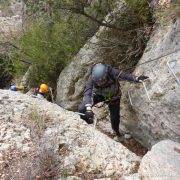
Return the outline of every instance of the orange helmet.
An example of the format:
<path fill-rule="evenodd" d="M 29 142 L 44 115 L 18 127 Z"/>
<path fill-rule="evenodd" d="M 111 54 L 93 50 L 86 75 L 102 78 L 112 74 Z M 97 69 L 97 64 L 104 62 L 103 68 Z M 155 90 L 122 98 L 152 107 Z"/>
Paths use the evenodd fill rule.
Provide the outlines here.
<path fill-rule="evenodd" d="M 49 89 L 48 85 L 45 84 L 41 84 L 39 90 L 40 93 L 46 93 L 50 90 Z"/>

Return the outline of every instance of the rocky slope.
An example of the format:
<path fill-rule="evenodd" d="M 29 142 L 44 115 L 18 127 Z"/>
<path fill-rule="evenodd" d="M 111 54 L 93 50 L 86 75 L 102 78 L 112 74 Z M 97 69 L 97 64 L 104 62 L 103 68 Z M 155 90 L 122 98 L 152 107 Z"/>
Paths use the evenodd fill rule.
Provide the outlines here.
<path fill-rule="evenodd" d="M 151 150 L 143 157 L 139 168 L 138 173 L 134 174 L 130 176 L 126 176 L 121 179 L 126 180 L 152 180 L 156 179 L 165 180 L 170 180 L 170 179 L 174 180 L 178 180 L 180 177 L 180 144 L 172 141 L 170 140 L 163 140 L 153 146 Z"/>
<path fill-rule="evenodd" d="M 93 125 L 88 125 L 75 113 L 64 109 L 55 104 L 19 93 L 0 89 L 0 179 L 26 179 L 30 178 L 35 179 L 95 179 L 105 178 L 110 179 L 126 179 L 149 180 L 160 179 L 167 180 L 171 179 L 176 180 L 180 179 L 180 140 L 180 99 L 179 82 L 180 62 L 178 59 L 180 55 L 179 47 L 180 49 L 180 19 L 177 17 L 172 21 L 168 19 L 164 25 L 158 24 L 155 27 L 142 58 L 140 60 L 139 65 L 156 57 L 166 54 L 168 55 L 144 65 L 136 67 L 135 74 L 144 74 L 150 76 L 150 81 L 145 82 L 149 96 L 148 98 L 142 84 L 136 85 L 126 83 L 123 87 L 123 94 L 121 106 L 121 129 L 129 133 L 139 141 L 146 147 L 153 147 L 142 159 L 130 151 L 120 143 L 115 141 L 104 134 L 103 133 L 112 135 L 107 108 L 94 108 L 98 122 L 97 129 L 94 129 Z M 90 70 L 90 66 L 97 62 L 115 63 L 117 54 L 112 51 L 106 51 L 113 44 L 106 44 L 102 47 L 102 38 L 108 37 L 113 38 L 124 38 L 108 28 L 101 27 L 96 35 L 90 39 L 88 43 L 82 48 L 73 61 L 62 73 L 59 79 L 57 93 L 57 103 L 66 108 L 71 109 L 75 109 L 81 97 L 85 82 Z M 21 11 L 16 14 L 19 5 L 13 5 L 11 10 L 13 14 L 11 17 L 0 17 L 0 31 L 4 34 L 14 33 L 22 26 Z M 126 5 L 123 1 L 119 1 L 119 7 L 112 12 L 117 15 L 118 19 L 113 19 L 113 24 L 123 19 L 127 11 Z M 168 6 L 170 1 L 159 1 L 159 5 L 164 6 L 164 4 Z M 109 14 L 105 20 L 112 20 Z M 132 102 L 130 103 L 128 92 L 131 97 Z M 130 41 L 135 36 L 130 36 Z M 164 139 L 171 139 L 169 140 L 160 141 Z M 126 38 L 122 40 L 128 42 Z M 132 18 L 132 23 L 135 22 Z"/>
<path fill-rule="evenodd" d="M 180 165 L 179 152 L 180 154 L 180 144 L 169 140 L 162 141 L 152 147 L 152 148 L 142 159 L 131 152 L 120 143 L 113 140 L 97 130 L 92 126 L 85 123 L 80 119 L 76 113 L 65 110 L 55 104 L 19 93 L 6 90 L 0 90 L 0 123 L 1 127 L 0 132 L 0 179 L 32 179 L 80 179 L 99 179 L 103 178 L 112 179 L 122 179 L 153 180 L 154 178 L 171 179 L 178 179 L 180 175 L 179 169 Z"/>
<path fill-rule="evenodd" d="M 137 172 L 138 167 L 140 162 L 140 158 L 131 152 L 125 147 L 119 143 L 111 140 L 110 138 L 96 130 L 95 130 L 93 126 L 88 125 L 83 121 L 74 112 L 67 111 L 56 105 L 46 101 L 37 99 L 17 92 L 11 92 L 7 90 L 0 90 L 0 122 L 1 126 L 0 135 L 0 157 L 1 179 L 9 176 L 13 174 L 18 177 L 27 175 L 22 166 L 24 162 L 30 171 L 31 176 L 38 175 L 43 176 L 41 172 L 42 168 L 38 170 L 39 165 L 48 166 L 46 162 L 44 165 L 37 163 L 40 156 L 46 157 L 46 154 L 52 158 L 55 156 L 56 162 L 52 165 L 56 165 L 55 169 L 58 168 L 58 173 L 63 174 L 64 170 L 69 174 L 84 173 L 91 174 L 95 177 L 99 177 L 120 176 Z M 33 166 L 32 166 L 31 162 L 37 164 Z M 25 174 L 17 174 L 22 171 Z M 37 170 L 32 168 L 36 166 Z M 51 152 L 50 156 L 47 152 Z M 40 162 L 44 161 L 40 158 Z"/>

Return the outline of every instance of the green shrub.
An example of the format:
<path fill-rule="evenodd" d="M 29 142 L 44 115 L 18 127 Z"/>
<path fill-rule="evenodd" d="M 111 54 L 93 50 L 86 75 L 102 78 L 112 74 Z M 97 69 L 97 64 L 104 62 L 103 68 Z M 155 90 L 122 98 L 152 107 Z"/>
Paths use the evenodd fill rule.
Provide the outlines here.
<path fill-rule="evenodd" d="M 4 54 L 0 54 L 0 88 L 8 87 L 8 86 L 10 83 L 12 79 L 15 72 L 15 67 L 14 69 L 13 63 L 11 59 L 8 55 Z"/>
<path fill-rule="evenodd" d="M 44 82 L 49 84 L 52 88 L 56 89 L 56 82 L 62 69 L 73 59 L 73 57 L 86 42 L 87 39 L 92 36 L 97 29 L 99 25 L 82 15 L 75 12 L 62 9 L 62 5 L 60 8 L 60 4 L 64 3 L 70 7 L 77 8 L 81 13 L 81 10 L 85 12 L 91 16 L 96 18 L 98 21 L 102 21 L 104 16 L 113 8 L 114 4 L 114 0 L 108 1 L 96 1 L 91 5 L 85 4 L 81 1 L 75 0 L 47 1 L 38 0 L 36 4 L 31 0 L 29 1 L 25 1 L 27 8 L 27 12 L 29 15 L 28 23 L 27 26 L 28 28 L 21 38 L 14 43 L 20 48 L 15 50 L 13 58 L 16 62 L 16 71 L 21 73 L 27 70 L 27 66 L 22 65 L 21 61 L 26 60 L 30 62 L 33 66 L 30 77 L 29 86 L 32 87 L 39 86 L 40 83 Z M 140 24 L 134 28 L 142 27 L 142 23 L 143 24 L 149 23 L 151 18 L 149 8 L 147 1 L 143 0 L 126 0 L 129 6 L 133 11 L 138 20 L 136 21 Z M 129 19 L 124 18 L 123 21 L 129 23 Z M 134 27 L 134 24 L 131 25 Z"/>
<path fill-rule="evenodd" d="M 134 12 L 139 21 L 139 22 L 142 26 L 142 24 L 147 24 L 152 23 L 152 17 L 148 1 L 146 0 L 125 0 L 125 1 L 128 5 Z"/>
<path fill-rule="evenodd" d="M 18 46 L 21 50 L 15 50 L 14 56 L 16 60 L 16 64 L 20 64 L 21 60 L 28 60 L 33 66 L 31 73 L 30 83 L 29 85 L 33 87 L 37 86 L 41 83 L 44 82 L 48 83 L 51 87 L 55 88 L 57 79 L 59 75 L 62 70 L 69 62 L 72 58 L 78 51 L 85 42 L 86 41 L 88 32 L 91 34 L 89 26 L 85 21 L 83 21 L 77 17 L 70 17 L 66 20 L 61 19 L 57 21 L 52 19 L 41 19 L 34 23 L 29 27 L 27 31 L 17 42 Z"/>

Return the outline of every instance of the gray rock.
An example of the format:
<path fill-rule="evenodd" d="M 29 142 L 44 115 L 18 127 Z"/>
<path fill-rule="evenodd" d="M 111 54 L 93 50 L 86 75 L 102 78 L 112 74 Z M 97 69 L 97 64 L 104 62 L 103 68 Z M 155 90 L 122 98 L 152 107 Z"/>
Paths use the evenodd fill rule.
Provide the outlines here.
<path fill-rule="evenodd" d="M 124 176 L 123 175 L 122 180 L 143 180 L 139 177 L 138 173 L 134 173 L 136 174 L 133 174 L 129 176 Z"/>
<path fill-rule="evenodd" d="M 1 12 L 0 13 L 0 36 L 1 38 L 5 38 L 5 41 L 7 41 L 6 37 L 11 36 L 18 34 L 22 29 L 23 21 L 23 15 L 24 17 L 23 11 L 24 9 L 22 8 L 25 8 L 22 2 L 23 1 L 11 0 L 10 2 L 10 6 L 6 8 L 8 9 L 9 7 L 9 11 L 12 13 L 6 14 L 8 13 L 3 13 L 4 9 L 3 9 L 0 4 L 0 9 L 2 8 Z"/>
<path fill-rule="evenodd" d="M 4 36 L 9 34 L 10 32 L 12 33 L 16 33 L 21 30 L 22 24 L 22 20 L 20 16 L 19 15 L 15 15 L 13 16 L 8 18 L 6 17 L 0 17 L 0 31 L 2 36 L 4 33 Z"/>
<path fill-rule="evenodd" d="M 98 179 L 93 179 L 96 180 L 111 180 L 111 178 L 100 178 Z"/>
<path fill-rule="evenodd" d="M 82 178 L 75 176 L 67 176 L 69 177 L 64 177 L 57 179 L 60 180 L 82 180 Z"/>
<path fill-rule="evenodd" d="M 11 3 L 10 8 L 14 16 L 15 15 L 21 15 L 22 17 L 23 13 L 23 9 L 25 5 L 24 5 L 23 1 L 19 0 L 21 1 L 15 0 L 11 0 Z"/>
<path fill-rule="evenodd" d="M 30 83 L 30 78 L 33 71 L 33 67 L 31 64 L 28 69 L 24 75 L 21 80 L 21 84 L 27 89 L 30 89 L 30 85 L 29 87 Z"/>
<path fill-rule="evenodd" d="M 129 134 L 125 134 L 124 137 L 126 139 L 130 139 L 131 137 L 131 135 Z"/>
<path fill-rule="evenodd" d="M 176 81 L 180 79 L 180 34 L 180 19 L 177 19 L 175 23 L 167 22 L 166 26 L 159 26 L 155 28 L 154 32 L 153 32 L 145 50 L 143 56 L 139 62 L 139 64 L 144 63 L 152 59 L 168 53 L 174 52 L 174 53 L 162 57 L 154 61 L 142 65 L 137 67 L 134 74 L 142 74 L 146 75 L 150 77 L 150 81 L 145 82 L 149 96 L 152 101 L 149 101 L 142 84 L 135 85 L 131 85 L 127 84 L 123 87 L 124 94 L 121 106 L 122 111 L 121 112 L 123 117 L 122 119 L 123 123 L 130 132 L 135 137 L 143 144 L 148 147 L 152 146 L 154 144 L 159 141 L 167 138 L 175 141 L 180 142 L 180 84 Z M 170 65 L 177 77 L 176 80 L 172 73 L 167 66 L 168 60 L 170 63 Z M 133 106 L 131 106 L 127 95 L 128 90 L 130 90 Z M 176 52 L 173 51 L 177 50 Z"/>
<path fill-rule="evenodd" d="M 147 180 L 159 179 L 168 180 L 172 179 L 174 180 L 178 180 L 180 177 L 180 143 L 177 143 L 170 140 L 165 140 L 158 143 L 152 147 L 151 151 L 148 152 L 143 158 L 141 162 L 140 167 L 138 173 L 140 177 L 143 177 L 140 179 Z"/>
<path fill-rule="evenodd" d="M 81 169 L 82 174 L 84 172 L 90 173 L 97 172 L 100 176 L 123 175 L 128 175 L 134 172 L 137 172 L 138 166 L 140 162 L 140 158 L 119 143 L 114 141 L 110 138 L 96 130 L 93 126 L 87 124 L 75 113 L 65 110 L 57 105 L 46 101 L 31 97 L 27 95 L 6 90 L 0 90 L 0 98 L 5 105 L 1 106 L 2 113 L 0 113 L 1 132 L 0 133 L 0 157 L 7 149 L 12 147 L 19 150 L 21 152 L 31 152 L 34 148 L 35 145 L 37 149 L 51 149 L 54 153 L 58 154 L 58 158 L 61 160 L 60 164 L 61 171 L 65 169 L 72 174 L 76 172 L 76 168 Z M 5 96 L 9 98 L 1 98 Z M 10 123 L 8 119 L 12 120 Z"/>

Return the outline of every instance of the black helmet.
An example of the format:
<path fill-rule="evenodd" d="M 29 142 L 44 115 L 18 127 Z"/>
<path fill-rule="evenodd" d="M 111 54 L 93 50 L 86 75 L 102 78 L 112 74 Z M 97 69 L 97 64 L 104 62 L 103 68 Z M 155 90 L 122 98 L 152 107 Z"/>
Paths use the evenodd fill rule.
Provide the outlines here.
<path fill-rule="evenodd" d="M 92 78 L 93 82 L 99 86 L 103 86 L 107 81 L 108 77 L 107 74 L 108 76 L 108 66 L 104 64 L 99 63 L 95 65 L 92 69 Z"/>

